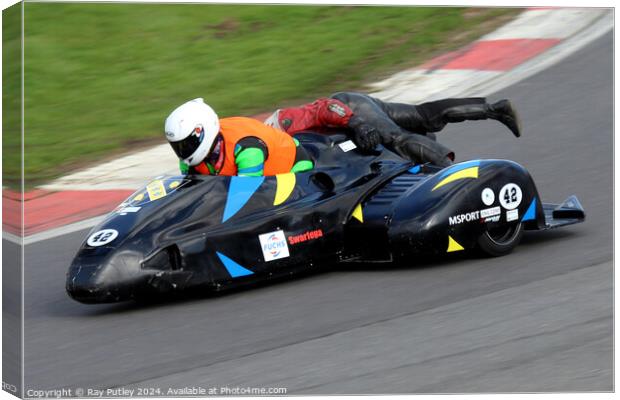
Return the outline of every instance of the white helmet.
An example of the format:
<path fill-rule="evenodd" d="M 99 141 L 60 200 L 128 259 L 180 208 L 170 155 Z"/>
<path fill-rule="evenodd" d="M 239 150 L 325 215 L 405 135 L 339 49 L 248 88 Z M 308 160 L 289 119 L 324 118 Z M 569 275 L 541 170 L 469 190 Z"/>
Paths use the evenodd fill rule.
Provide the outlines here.
<path fill-rule="evenodd" d="M 203 98 L 197 98 L 183 104 L 174 110 L 167 118 L 165 122 L 165 134 L 177 156 L 190 166 L 195 166 L 201 163 L 208 154 L 212 147 L 220 128 L 218 116 L 211 107 L 204 103 Z"/>

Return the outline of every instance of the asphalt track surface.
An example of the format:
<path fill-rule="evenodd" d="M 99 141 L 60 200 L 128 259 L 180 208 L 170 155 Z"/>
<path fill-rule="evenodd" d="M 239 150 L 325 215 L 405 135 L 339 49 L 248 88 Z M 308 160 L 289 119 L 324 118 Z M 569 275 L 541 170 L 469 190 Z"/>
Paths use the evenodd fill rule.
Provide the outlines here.
<path fill-rule="evenodd" d="M 609 391 L 613 389 L 613 355 L 612 132 L 612 34 L 608 34 L 562 62 L 491 97 L 508 97 L 516 104 L 524 122 L 524 136 L 518 140 L 494 121 L 454 124 L 440 134 L 440 140 L 457 151 L 457 158 L 508 158 L 524 164 L 533 175 L 544 201 L 559 202 L 572 193 L 578 194 L 588 214 L 586 223 L 556 231 L 528 234 L 513 254 L 499 259 L 457 258 L 403 268 L 392 268 L 380 265 L 334 271 L 220 296 L 143 307 L 132 303 L 95 306 L 76 303 L 64 291 L 65 271 L 85 232 L 78 232 L 28 245 L 25 251 L 25 384 L 29 389 L 136 387 L 182 388 L 187 386 L 218 387 L 286 387 L 289 394 L 328 393 L 428 393 L 535 391 Z"/>

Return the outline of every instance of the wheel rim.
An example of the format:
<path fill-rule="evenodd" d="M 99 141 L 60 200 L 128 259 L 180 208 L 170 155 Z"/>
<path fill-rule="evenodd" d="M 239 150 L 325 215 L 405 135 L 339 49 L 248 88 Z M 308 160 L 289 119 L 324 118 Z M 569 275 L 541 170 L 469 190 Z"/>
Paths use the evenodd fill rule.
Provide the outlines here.
<path fill-rule="evenodd" d="M 522 224 L 512 224 L 514 225 L 503 226 L 487 230 L 485 234 L 492 242 L 498 245 L 505 245 L 509 244 L 516 238 L 519 233 Z"/>

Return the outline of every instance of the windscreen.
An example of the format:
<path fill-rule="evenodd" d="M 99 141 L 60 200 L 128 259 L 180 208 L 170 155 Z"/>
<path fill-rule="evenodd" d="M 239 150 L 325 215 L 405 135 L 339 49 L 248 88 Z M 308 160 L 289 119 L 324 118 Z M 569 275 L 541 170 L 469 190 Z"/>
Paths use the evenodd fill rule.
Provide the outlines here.
<path fill-rule="evenodd" d="M 172 176 L 170 177 L 164 177 L 156 178 L 144 187 L 140 189 L 127 198 L 118 208 L 118 212 L 135 212 L 148 203 L 159 200 L 170 195 L 191 181 L 181 176 Z"/>

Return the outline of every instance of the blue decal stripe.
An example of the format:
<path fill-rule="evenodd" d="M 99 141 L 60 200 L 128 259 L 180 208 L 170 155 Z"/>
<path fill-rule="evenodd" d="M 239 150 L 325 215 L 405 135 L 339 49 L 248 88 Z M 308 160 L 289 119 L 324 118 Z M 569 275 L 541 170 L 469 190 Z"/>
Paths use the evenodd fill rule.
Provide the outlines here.
<path fill-rule="evenodd" d="M 238 174 L 243 174 L 248 173 L 259 172 L 263 170 L 264 168 L 264 163 L 262 163 L 253 167 L 252 167 L 241 169 L 238 170 Z"/>
<path fill-rule="evenodd" d="M 413 174 L 417 174 L 420 170 L 421 169 L 420 165 L 417 165 L 408 170 L 408 172 L 409 172 Z"/>
<path fill-rule="evenodd" d="M 536 218 L 536 198 L 534 198 L 531 203 L 529 207 L 524 215 L 522 219 L 522 222 L 530 220 L 535 220 Z"/>
<path fill-rule="evenodd" d="M 472 167 L 479 166 L 480 164 L 480 160 L 474 160 L 472 161 L 464 162 L 450 167 L 441 174 L 440 177 L 441 178 L 459 171 Z"/>
<path fill-rule="evenodd" d="M 251 197 L 261 185 L 264 181 L 264 177 L 246 177 L 232 176 L 230 182 L 222 222 L 226 221 L 233 216 L 248 202 Z"/>
<path fill-rule="evenodd" d="M 217 256 L 218 256 L 230 275 L 234 278 L 243 276 L 252 275 L 253 273 L 252 271 L 245 268 L 226 256 L 216 251 Z"/>

